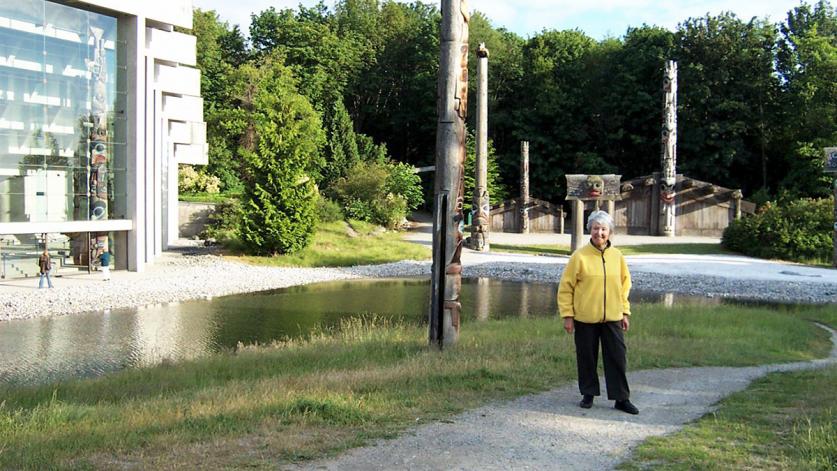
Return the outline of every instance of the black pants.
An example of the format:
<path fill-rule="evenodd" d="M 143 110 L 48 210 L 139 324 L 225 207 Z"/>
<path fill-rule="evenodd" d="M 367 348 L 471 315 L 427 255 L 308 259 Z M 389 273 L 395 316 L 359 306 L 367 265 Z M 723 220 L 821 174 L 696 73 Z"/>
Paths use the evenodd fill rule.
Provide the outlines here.
<path fill-rule="evenodd" d="M 599 342 L 602 346 L 605 377 L 608 399 L 613 400 L 629 400 L 630 393 L 626 377 L 626 346 L 620 321 L 590 324 L 575 321 L 575 332 L 574 336 L 576 348 L 579 388 L 582 395 L 600 396 L 599 378 L 597 371 L 598 362 Z"/>

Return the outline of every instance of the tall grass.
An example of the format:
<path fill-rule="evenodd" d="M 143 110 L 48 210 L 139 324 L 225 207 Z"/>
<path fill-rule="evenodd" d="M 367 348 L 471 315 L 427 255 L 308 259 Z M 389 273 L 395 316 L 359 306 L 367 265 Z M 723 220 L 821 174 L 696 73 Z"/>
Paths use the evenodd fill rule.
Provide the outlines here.
<path fill-rule="evenodd" d="M 425 260 L 431 258 L 430 248 L 402 240 L 400 233 L 391 231 L 383 231 L 376 225 L 354 220 L 349 223 L 342 221 L 319 224 L 311 245 L 298 253 L 268 257 L 245 256 L 230 254 L 247 263 L 270 266 L 288 266 L 311 267 L 364 265 L 394 262 L 404 260 Z"/>
<path fill-rule="evenodd" d="M 243 347 L 236 351 L 184 363 L 123 371 L 109 376 L 27 388 L 8 387 L 0 391 L 0 468 L 47 469 L 59 467 L 222 468 L 261 466 L 331 454 L 375 438 L 392 436 L 414 424 L 441 418 L 492 401 L 548 389 L 575 380 L 575 360 L 571 337 L 563 332 L 561 321 L 551 318 L 525 318 L 467 322 L 456 346 L 439 353 L 426 348 L 427 329 L 370 316 L 346 321 L 339 328 L 314 334 L 306 339 Z M 831 343 L 821 330 L 798 318 L 807 315 L 819 316 L 817 307 L 790 315 L 770 309 L 729 306 L 667 308 L 657 305 L 637 305 L 628 339 L 630 369 L 693 365 L 740 365 L 809 359 L 826 355 Z"/>

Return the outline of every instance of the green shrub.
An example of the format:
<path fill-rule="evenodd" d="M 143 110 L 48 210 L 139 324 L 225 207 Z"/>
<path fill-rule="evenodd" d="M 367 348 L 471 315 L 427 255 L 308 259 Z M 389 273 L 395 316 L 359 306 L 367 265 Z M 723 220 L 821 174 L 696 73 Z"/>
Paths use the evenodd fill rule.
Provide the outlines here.
<path fill-rule="evenodd" d="M 238 229 L 241 219 L 241 204 L 239 199 L 231 198 L 216 204 L 215 209 L 209 216 L 209 221 L 202 235 L 203 239 L 212 239 L 227 244 L 237 241 L 238 237 Z"/>
<path fill-rule="evenodd" d="M 343 211 L 339 203 L 323 196 L 320 196 L 317 203 L 317 214 L 320 222 L 336 222 L 344 219 Z"/>
<path fill-rule="evenodd" d="M 419 176 L 414 173 L 411 166 L 399 163 L 383 162 L 360 162 L 344 177 L 335 182 L 333 190 L 347 217 L 381 225 L 391 229 L 396 228 L 406 216 L 408 211 L 418 206 L 422 200 Z"/>
<path fill-rule="evenodd" d="M 180 165 L 178 175 L 178 189 L 180 193 L 201 193 L 216 194 L 220 193 L 221 181 L 217 176 L 207 174 L 196 170 L 192 165 Z"/>
<path fill-rule="evenodd" d="M 833 249 L 832 233 L 833 215 L 833 199 L 799 199 L 780 204 L 768 202 L 763 205 L 754 216 L 732 222 L 723 233 L 722 246 L 731 250 L 755 257 L 796 261 L 830 260 Z"/>

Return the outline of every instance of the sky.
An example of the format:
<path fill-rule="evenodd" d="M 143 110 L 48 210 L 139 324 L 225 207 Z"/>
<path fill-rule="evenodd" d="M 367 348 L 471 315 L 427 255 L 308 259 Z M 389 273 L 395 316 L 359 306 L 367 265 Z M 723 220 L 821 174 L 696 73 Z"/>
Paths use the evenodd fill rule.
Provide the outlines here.
<path fill-rule="evenodd" d="M 645 24 L 659 26 L 674 30 L 677 24 L 690 17 L 701 17 L 707 14 L 716 15 L 724 11 L 734 12 L 740 19 L 747 20 L 753 17 L 766 18 L 773 22 L 783 21 L 788 11 L 801 4 L 799 0 L 670 0 L 666 2 L 646 0 L 470 0 L 467 7 L 472 11 L 479 10 L 491 20 L 495 27 L 503 27 L 525 38 L 531 37 L 544 29 L 564 30 L 577 28 L 596 40 L 623 36 L 629 26 L 637 27 Z M 223 21 L 239 25 L 242 32 L 247 34 L 250 22 L 250 14 L 259 12 L 272 6 L 278 9 L 295 8 L 300 4 L 312 7 L 318 0 L 193 0 L 194 6 L 206 10 L 215 10 Z M 326 0 L 326 5 L 332 6 L 334 1 Z M 817 0 L 808 0 L 812 6 Z"/>

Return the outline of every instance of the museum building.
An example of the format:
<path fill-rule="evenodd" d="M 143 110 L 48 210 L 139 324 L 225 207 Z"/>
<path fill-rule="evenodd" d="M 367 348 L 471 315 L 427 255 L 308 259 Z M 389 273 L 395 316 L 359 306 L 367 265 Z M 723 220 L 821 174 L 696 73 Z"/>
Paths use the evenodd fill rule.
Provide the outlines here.
<path fill-rule="evenodd" d="M 178 237 L 177 163 L 207 164 L 206 129 L 200 92 L 200 73 L 196 66 L 196 37 L 175 30 L 189 30 L 192 26 L 192 0 L 78 0 L 59 2 L 40 0 L 14 0 L 0 3 L 0 274 L 4 278 L 30 276 L 37 271 L 36 258 L 46 245 L 53 257 L 53 266 L 66 270 L 95 269 L 102 252 L 111 251 L 117 269 L 140 271 Z"/>

